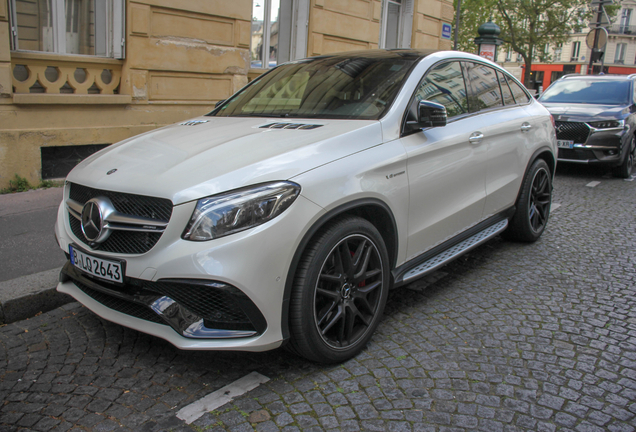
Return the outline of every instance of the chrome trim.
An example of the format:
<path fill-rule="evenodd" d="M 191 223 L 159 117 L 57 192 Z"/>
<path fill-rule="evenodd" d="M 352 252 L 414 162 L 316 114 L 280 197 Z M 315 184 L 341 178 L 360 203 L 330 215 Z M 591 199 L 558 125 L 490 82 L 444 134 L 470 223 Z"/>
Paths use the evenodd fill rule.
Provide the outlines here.
<path fill-rule="evenodd" d="M 589 125 L 590 124 L 584 123 L 589 127 L 590 131 L 590 135 L 594 133 L 603 132 L 614 132 L 623 131 L 626 127 L 622 126 L 611 128 L 601 128 L 599 129 Z"/>
<path fill-rule="evenodd" d="M 210 121 L 208 120 L 190 120 L 188 121 L 187 121 L 179 123 L 179 125 L 194 126 L 204 123 L 206 123 Z"/>
<path fill-rule="evenodd" d="M 575 144 L 574 143 L 573 148 L 581 149 L 596 150 L 619 150 L 619 148 L 615 146 L 601 146 L 593 145 L 579 144 Z"/>
<path fill-rule="evenodd" d="M 574 163 L 587 164 L 591 161 L 589 160 L 574 160 L 570 159 L 558 158 L 557 161 L 560 162 Z"/>
<path fill-rule="evenodd" d="M 164 232 L 168 224 L 165 222 L 160 222 L 154 219 L 137 216 L 123 214 L 116 211 L 113 211 L 104 216 L 104 229 L 126 231 L 149 232 Z M 83 208 L 83 204 L 71 199 L 66 199 L 66 207 L 70 215 L 81 221 L 81 216 Z"/>

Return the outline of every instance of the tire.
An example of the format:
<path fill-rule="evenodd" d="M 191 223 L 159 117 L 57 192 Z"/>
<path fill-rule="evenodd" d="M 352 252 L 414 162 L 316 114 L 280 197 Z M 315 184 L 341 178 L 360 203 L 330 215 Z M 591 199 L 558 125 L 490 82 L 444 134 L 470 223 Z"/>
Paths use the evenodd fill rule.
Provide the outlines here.
<path fill-rule="evenodd" d="M 338 363 L 354 357 L 365 347 L 381 320 L 389 291 L 390 277 L 388 254 L 383 240 L 377 229 L 367 220 L 358 217 L 348 216 L 331 223 L 317 234 L 304 252 L 296 273 L 292 290 L 290 308 L 290 329 L 291 337 L 289 348 L 294 352 L 312 361 L 323 363 Z"/>
<path fill-rule="evenodd" d="M 636 136 L 633 135 L 623 163 L 613 169 L 613 175 L 616 177 L 626 179 L 631 177 L 633 170 L 636 157 Z"/>
<path fill-rule="evenodd" d="M 532 165 L 526 174 L 522 183 L 520 194 L 517 200 L 515 214 L 509 222 L 509 227 L 504 233 L 504 237 L 510 240 L 526 242 L 533 242 L 539 239 L 545 228 L 549 218 L 552 192 L 551 175 L 548 165 L 544 160 L 538 159 Z"/>

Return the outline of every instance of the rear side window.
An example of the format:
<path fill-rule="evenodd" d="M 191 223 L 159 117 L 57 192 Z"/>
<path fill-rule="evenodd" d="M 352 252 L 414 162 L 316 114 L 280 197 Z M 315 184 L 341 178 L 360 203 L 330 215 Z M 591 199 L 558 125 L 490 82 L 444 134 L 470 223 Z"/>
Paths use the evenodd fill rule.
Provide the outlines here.
<path fill-rule="evenodd" d="M 461 66 L 458 61 L 442 63 L 433 67 L 422 80 L 415 93 L 415 100 L 418 101 L 426 100 L 444 105 L 446 109 L 449 118 L 468 112 L 468 108 L 467 95 Z"/>
<path fill-rule="evenodd" d="M 497 75 L 498 77 L 504 103 L 507 106 L 516 104 L 510 88 L 505 77 L 501 72 L 497 71 Z"/>
<path fill-rule="evenodd" d="M 527 94 L 516 81 L 507 77 L 507 81 L 510 87 L 517 104 L 523 104 L 528 102 L 531 100 Z"/>
<path fill-rule="evenodd" d="M 496 70 L 488 66 L 482 64 L 470 62 L 464 62 L 465 71 L 470 93 L 469 100 L 469 107 L 471 112 L 476 112 L 483 110 L 495 108 L 504 106 L 497 76 Z"/>

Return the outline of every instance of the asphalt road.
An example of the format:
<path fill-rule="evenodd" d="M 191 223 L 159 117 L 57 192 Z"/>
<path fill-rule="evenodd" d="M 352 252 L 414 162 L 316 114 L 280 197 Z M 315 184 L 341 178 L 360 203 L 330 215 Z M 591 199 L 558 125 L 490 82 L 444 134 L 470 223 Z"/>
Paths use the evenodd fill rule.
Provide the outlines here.
<path fill-rule="evenodd" d="M 554 209 L 544 236 L 534 244 L 510 243 L 497 237 L 427 278 L 391 292 L 384 318 L 368 347 L 355 358 L 341 365 L 315 365 L 281 350 L 264 353 L 182 352 L 164 341 L 103 320 L 75 302 L 36 317 L 0 327 L 0 431 L 34 430 L 233 431 L 365 430 L 380 431 L 553 431 L 634 432 L 636 426 L 636 183 L 607 177 L 603 171 L 584 168 L 560 169 L 555 182 Z M 186 424 L 176 415 L 182 408 L 252 372 L 258 372 L 271 380 Z"/>
<path fill-rule="evenodd" d="M 56 219 L 58 206 L 62 199 L 63 188 L 52 188 L 50 189 L 36 190 L 14 194 L 0 195 L 0 263 L 0 282 L 60 267 L 64 264 L 66 258 L 57 245 L 54 235 L 54 224 Z"/>

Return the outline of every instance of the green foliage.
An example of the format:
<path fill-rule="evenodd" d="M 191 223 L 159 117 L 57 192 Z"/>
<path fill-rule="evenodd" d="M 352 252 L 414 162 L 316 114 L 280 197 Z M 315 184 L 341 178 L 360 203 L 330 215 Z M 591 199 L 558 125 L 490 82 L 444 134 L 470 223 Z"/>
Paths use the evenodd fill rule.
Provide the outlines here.
<path fill-rule="evenodd" d="M 9 188 L 0 189 L 0 194 L 7 194 L 12 193 L 23 192 L 34 189 L 47 188 L 61 186 L 61 184 L 48 180 L 44 180 L 38 185 L 31 185 L 27 179 L 15 174 L 13 180 L 9 180 Z"/>
<path fill-rule="evenodd" d="M 463 0 L 462 5 L 460 29 L 460 50 L 475 52 L 474 38 L 478 36 L 477 30 L 479 26 L 490 19 L 500 27 L 502 31 L 500 37 L 504 42 L 523 57 L 526 69 L 525 83 L 529 79 L 528 73 L 535 57 L 541 57 L 545 60 L 549 61 L 549 56 L 543 53 L 546 44 L 555 44 L 567 42 L 572 34 L 584 31 L 591 15 L 587 0 Z"/>

